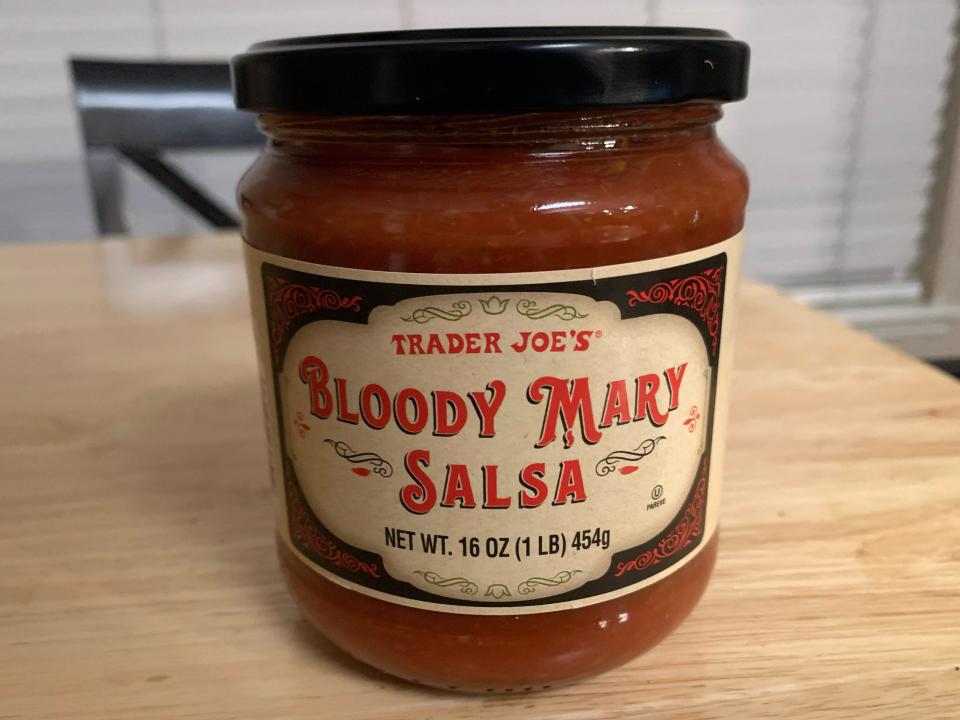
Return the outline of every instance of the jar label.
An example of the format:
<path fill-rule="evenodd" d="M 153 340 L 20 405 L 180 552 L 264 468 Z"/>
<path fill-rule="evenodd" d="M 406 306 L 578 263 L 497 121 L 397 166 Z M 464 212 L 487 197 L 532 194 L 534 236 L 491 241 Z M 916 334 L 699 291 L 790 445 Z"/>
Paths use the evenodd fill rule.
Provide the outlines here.
<path fill-rule="evenodd" d="M 592 604 L 632 592 L 677 571 L 705 546 L 716 529 L 740 235 L 708 248 L 656 260 L 588 269 L 527 273 L 450 275 L 376 272 L 308 264 L 246 248 L 282 541 L 323 577 L 355 591 L 400 604 L 454 613 L 511 614 L 553 611 Z"/>

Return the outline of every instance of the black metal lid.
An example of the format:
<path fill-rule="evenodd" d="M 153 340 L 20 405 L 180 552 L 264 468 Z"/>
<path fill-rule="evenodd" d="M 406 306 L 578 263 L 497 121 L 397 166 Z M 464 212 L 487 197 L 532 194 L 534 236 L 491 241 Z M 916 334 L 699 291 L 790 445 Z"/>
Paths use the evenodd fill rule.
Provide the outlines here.
<path fill-rule="evenodd" d="M 583 108 L 675 104 L 694 100 L 735 101 L 746 96 L 749 47 L 719 30 L 653 27 L 531 27 L 380 32 L 294 38 L 258 43 L 231 60 L 235 101 L 240 109 L 262 112 L 295 112 L 348 115 L 482 114 Z"/>

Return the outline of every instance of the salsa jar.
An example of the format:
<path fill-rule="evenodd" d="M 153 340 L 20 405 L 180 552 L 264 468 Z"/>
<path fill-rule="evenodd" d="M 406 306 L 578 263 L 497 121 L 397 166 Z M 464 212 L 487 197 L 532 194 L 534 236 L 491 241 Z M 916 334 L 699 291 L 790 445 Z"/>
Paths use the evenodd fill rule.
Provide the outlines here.
<path fill-rule="evenodd" d="M 258 113 L 267 146 L 240 182 L 238 193 L 276 501 L 279 559 L 290 589 L 310 622 L 347 653 L 383 671 L 421 683 L 466 691 L 524 691 L 585 678 L 624 663 L 664 639 L 694 608 L 706 587 L 717 553 L 719 499 L 747 176 L 715 134 L 723 103 L 745 97 L 749 48 L 720 30 L 617 27 L 413 31 L 304 38 L 259 43 L 231 61 L 237 107 Z"/>

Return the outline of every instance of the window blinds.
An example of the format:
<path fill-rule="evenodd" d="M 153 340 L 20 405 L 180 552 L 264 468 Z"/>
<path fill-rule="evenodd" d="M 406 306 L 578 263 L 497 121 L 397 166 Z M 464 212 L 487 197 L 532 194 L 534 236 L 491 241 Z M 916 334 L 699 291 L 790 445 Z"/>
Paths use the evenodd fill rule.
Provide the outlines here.
<path fill-rule="evenodd" d="M 752 44 L 753 56 L 750 98 L 730 106 L 720 129 L 723 139 L 748 167 L 752 180 L 745 265 L 751 275 L 794 288 L 895 283 L 909 278 L 918 253 L 938 135 L 957 10 L 954 0 L 595 0 L 487 0 L 481 4 L 446 0 L 324 0 L 276 0 L 268 6 L 256 0 L 233 0 L 227 13 L 219 0 L 18 0 L 0 0 L 0 90 L 5 108 L 0 124 L 0 239 L 84 237 L 92 233 L 65 63 L 67 54 L 225 58 L 254 40 L 285 35 L 410 27 L 541 24 L 665 24 L 721 27 Z M 137 234 L 203 230 L 145 182 L 133 182 L 127 199 Z M 222 197 L 230 198 L 245 157 L 193 157 L 184 159 L 190 170 Z"/>

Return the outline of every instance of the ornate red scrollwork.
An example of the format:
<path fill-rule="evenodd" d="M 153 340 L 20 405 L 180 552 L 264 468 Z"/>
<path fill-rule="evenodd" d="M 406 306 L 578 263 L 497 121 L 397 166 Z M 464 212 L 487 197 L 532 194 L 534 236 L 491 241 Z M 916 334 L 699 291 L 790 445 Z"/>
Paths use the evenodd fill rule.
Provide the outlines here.
<path fill-rule="evenodd" d="M 695 311 L 704 322 L 712 341 L 711 352 L 715 357 L 718 351 L 722 297 L 722 283 L 724 267 L 720 266 L 702 271 L 695 275 L 658 282 L 643 290 L 627 290 L 628 304 L 632 308 L 641 303 L 663 304 L 668 303 L 689 308 Z"/>
<path fill-rule="evenodd" d="M 628 561 L 618 563 L 615 576 L 619 577 L 630 571 L 641 571 L 663 562 L 692 544 L 695 539 L 701 537 L 704 530 L 707 481 L 707 470 L 705 466 L 692 497 L 679 521 L 663 537 L 655 546 L 644 551 Z"/>
<path fill-rule="evenodd" d="M 351 554 L 340 549 L 334 540 L 318 528 L 300 493 L 291 480 L 287 479 L 285 484 L 290 532 L 295 544 L 308 550 L 350 572 L 362 572 L 374 578 L 380 578 L 379 568 L 376 564 L 363 562 Z"/>
<path fill-rule="evenodd" d="M 278 359 L 286 332 L 292 322 L 301 315 L 322 310 L 351 310 L 359 313 L 362 296 L 342 296 L 337 291 L 326 288 L 319 288 L 292 282 L 280 277 L 270 277 L 267 292 L 267 304 L 270 320 L 271 343 L 274 355 Z"/>

